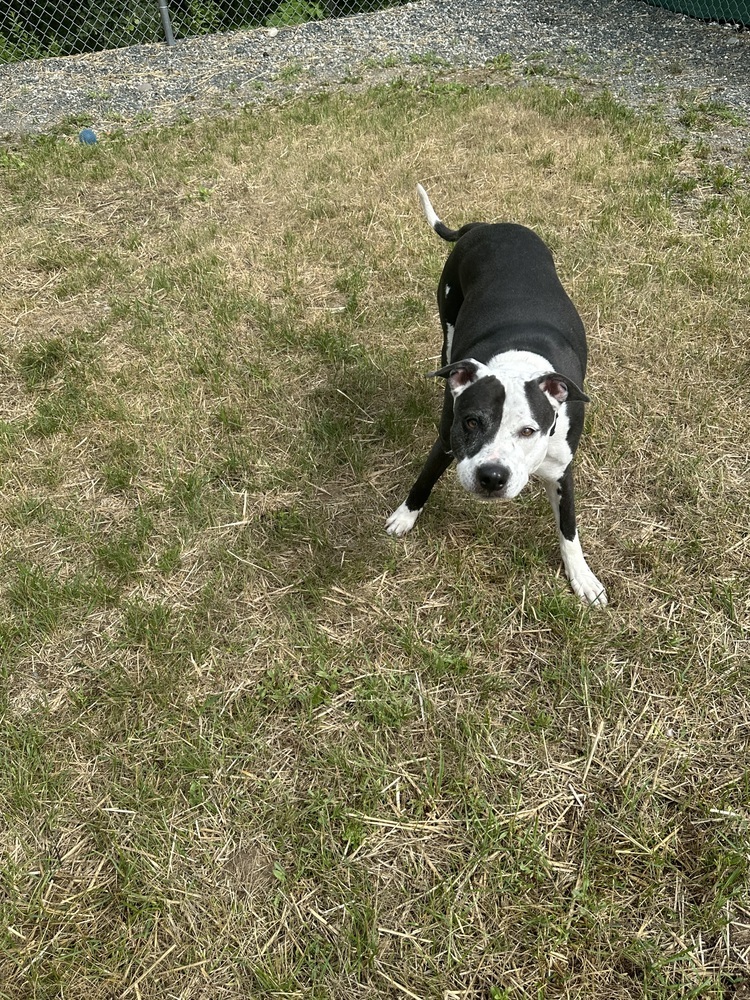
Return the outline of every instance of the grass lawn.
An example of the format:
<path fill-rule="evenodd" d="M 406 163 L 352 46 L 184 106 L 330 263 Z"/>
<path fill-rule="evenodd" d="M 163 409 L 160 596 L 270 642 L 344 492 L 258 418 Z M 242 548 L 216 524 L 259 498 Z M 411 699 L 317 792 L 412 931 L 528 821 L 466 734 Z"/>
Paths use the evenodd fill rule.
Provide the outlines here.
<path fill-rule="evenodd" d="M 48 1000 L 297 998 L 450 1000 L 736 998 L 750 996 L 748 445 L 750 195 L 743 174 L 711 158 L 699 129 L 682 141 L 606 97 L 510 84 L 499 67 L 484 85 L 447 81 L 312 97 L 215 121 L 104 138 L 89 148 L 61 135 L 0 150 L 0 997 Z M 567 588 L 547 500 L 535 486 L 511 504 L 479 505 L 448 474 L 405 541 L 386 536 L 383 520 L 403 499 L 433 439 L 442 387 L 424 379 L 441 347 L 433 292 L 448 248 L 426 226 L 414 190 L 420 180 L 446 223 L 508 219 L 534 226 L 549 243 L 590 333 L 589 418 L 577 461 L 579 530 L 592 569 L 609 589 L 606 611 L 585 610 Z"/>

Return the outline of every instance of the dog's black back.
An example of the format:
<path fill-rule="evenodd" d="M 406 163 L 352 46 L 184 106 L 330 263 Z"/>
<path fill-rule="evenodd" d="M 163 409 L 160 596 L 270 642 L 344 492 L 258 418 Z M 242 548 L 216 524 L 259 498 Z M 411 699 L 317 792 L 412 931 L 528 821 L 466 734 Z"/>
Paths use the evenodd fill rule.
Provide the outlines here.
<path fill-rule="evenodd" d="M 548 359 L 555 370 L 568 376 L 581 386 L 585 373 L 587 353 L 584 327 L 576 309 L 559 280 L 552 255 L 542 239 L 525 226 L 511 223 L 487 224 L 478 222 L 459 229 L 457 242 L 444 267 L 438 290 L 438 304 L 443 330 L 447 337 L 447 324 L 454 328 L 450 358 L 443 357 L 443 364 L 465 358 L 474 358 L 485 363 L 498 352 L 506 350 L 533 351 Z M 462 311 L 464 300 L 471 307 Z"/>

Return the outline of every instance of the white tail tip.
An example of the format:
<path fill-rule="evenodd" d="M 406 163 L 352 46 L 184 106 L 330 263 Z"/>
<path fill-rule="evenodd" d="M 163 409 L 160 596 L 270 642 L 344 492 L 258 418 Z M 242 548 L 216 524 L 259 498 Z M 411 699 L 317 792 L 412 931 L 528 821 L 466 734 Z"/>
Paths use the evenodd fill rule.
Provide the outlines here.
<path fill-rule="evenodd" d="M 440 222 L 440 220 L 436 213 L 424 188 L 418 182 L 417 186 L 417 190 L 422 206 L 425 215 L 431 227 L 434 229 L 436 224 Z"/>

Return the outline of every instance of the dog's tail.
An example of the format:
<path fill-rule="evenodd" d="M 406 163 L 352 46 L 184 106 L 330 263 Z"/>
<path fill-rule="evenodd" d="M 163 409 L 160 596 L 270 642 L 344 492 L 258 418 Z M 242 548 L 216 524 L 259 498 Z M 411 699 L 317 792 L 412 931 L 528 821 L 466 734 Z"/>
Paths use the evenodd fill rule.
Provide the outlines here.
<path fill-rule="evenodd" d="M 421 184 L 417 184 L 417 190 L 424 212 L 429 224 L 440 237 L 445 240 L 451 242 L 456 242 L 462 233 L 462 230 L 451 230 L 443 223 L 437 215 L 424 188 Z"/>

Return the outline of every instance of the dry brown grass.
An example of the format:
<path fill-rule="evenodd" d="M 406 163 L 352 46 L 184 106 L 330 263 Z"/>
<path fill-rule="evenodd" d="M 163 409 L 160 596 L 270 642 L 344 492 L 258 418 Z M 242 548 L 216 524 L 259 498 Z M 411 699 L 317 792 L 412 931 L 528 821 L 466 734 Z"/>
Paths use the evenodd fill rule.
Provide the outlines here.
<path fill-rule="evenodd" d="M 447 83 L 304 101 L 227 120 L 105 142 L 90 150 L 52 142 L 8 155 L 2 227 L 3 423 L 1 650 L 3 683 L 2 988 L 9 997 L 609 997 L 741 997 L 748 961 L 747 443 L 739 416 L 747 377 L 746 268 L 750 206 L 742 179 L 717 195 L 704 160 L 603 98 L 587 103 L 542 87 L 490 90 Z M 440 391 L 420 378 L 439 349 L 433 296 L 445 249 L 425 225 L 413 192 L 420 179 L 447 222 L 510 218 L 535 226 L 549 242 L 590 331 L 592 407 L 578 467 L 583 546 L 613 598 L 605 614 L 580 609 L 559 576 L 550 513 L 534 491 L 508 507 L 478 507 L 446 478 L 413 536 L 399 543 L 383 535 L 383 517 L 399 501 L 432 437 Z"/>

